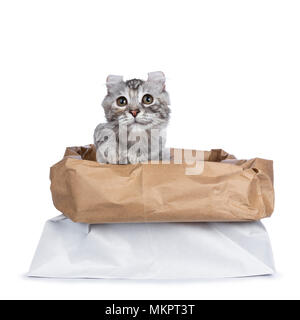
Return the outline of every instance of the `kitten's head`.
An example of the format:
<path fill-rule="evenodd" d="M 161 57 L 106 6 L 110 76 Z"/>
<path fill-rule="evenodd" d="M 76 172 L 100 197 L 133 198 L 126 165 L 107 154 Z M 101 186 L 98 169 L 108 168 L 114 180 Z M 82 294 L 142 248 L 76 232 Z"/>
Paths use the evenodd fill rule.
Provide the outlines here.
<path fill-rule="evenodd" d="M 165 89 L 165 75 L 161 72 L 152 72 L 148 74 L 148 79 L 145 81 L 138 79 L 132 79 L 127 81 L 123 81 L 123 77 L 111 75 L 106 78 L 107 94 L 103 101 L 102 105 L 105 111 L 105 115 L 108 122 L 116 122 L 120 125 L 135 126 L 140 126 L 144 129 L 159 128 L 167 124 L 170 112 L 169 106 L 169 96 Z"/>

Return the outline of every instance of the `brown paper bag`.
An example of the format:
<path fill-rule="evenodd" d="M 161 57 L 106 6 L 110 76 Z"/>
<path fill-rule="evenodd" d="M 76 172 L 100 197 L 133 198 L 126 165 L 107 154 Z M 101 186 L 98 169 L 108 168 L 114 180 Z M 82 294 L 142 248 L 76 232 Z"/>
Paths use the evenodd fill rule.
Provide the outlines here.
<path fill-rule="evenodd" d="M 136 164 L 120 165 L 100 164 L 96 162 L 95 146 L 88 146 L 67 148 L 63 159 L 52 167 L 50 172 L 52 197 L 55 207 L 75 222 L 90 223 L 155 222 L 245 221 L 262 219 L 271 215 L 274 208 L 273 167 L 273 161 L 256 158 L 249 160 L 238 160 L 222 150 L 214 150 L 202 153 L 203 157 L 201 163 L 203 170 L 200 174 L 187 175 L 186 170 L 192 165 L 184 163 L 180 164 L 175 163 L 174 155 L 182 154 L 185 150 L 177 149 L 171 149 L 172 159 L 171 164 Z"/>

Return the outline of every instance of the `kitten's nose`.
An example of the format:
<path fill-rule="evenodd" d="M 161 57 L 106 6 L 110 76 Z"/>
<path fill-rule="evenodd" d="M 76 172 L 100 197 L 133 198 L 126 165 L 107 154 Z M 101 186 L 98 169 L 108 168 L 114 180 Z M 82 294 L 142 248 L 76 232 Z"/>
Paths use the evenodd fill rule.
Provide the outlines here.
<path fill-rule="evenodd" d="M 131 110 L 129 111 L 133 116 L 134 117 L 138 116 L 136 115 L 141 111 L 137 109 L 138 110 Z"/>

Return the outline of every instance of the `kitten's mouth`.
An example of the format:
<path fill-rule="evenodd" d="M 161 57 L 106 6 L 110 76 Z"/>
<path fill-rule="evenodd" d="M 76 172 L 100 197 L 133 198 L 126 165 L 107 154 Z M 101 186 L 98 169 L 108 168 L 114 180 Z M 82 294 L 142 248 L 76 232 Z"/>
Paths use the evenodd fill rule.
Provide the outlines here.
<path fill-rule="evenodd" d="M 152 122 L 151 120 L 147 120 L 142 118 L 135 117 L 137 118 L 134 118 L 134 123 L 144 124 L 148 124 Z"/>

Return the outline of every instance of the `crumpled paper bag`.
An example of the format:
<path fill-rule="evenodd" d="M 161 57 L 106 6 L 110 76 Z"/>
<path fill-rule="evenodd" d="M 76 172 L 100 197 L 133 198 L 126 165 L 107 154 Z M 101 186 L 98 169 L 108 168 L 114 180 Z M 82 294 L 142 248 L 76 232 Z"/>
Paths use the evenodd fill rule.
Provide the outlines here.
<path fill-rule="evenodd" d="M 221 149 L 199 152 L 201 157 L 198 162 L 202 170 L 200 174 L 187 174 L 187 170 L 194 170 L 193 166 L 185 162 L 178 164 L 175 156 L 188 154 L 189 150 L 171 149 L 172 160 L 170 164 L 139 164 L 117 165 L 101 164 L 96 162 L 95 146 L 88 146 L 67 148 L 64 158 L 52 167 L 50 172 L 52 197 L 55 207 L 75 222 L 95 224 L 100 223 L 139 222 L 188 222 L 211 221 L 241 221 L 258 220 L 270 216 L 274 210 L 273 161 L 257 158 L 246 160 L 238 160 Z"/>
<path fill-rule="evenodd" d="M 47 222 L 30 268 L 28 275 L 35 277 L 75 278 L 112 278 L 135 279 L 187 279 L 233 277 L 240 277 L 273 274 L 275 269 L 268 235 L 262 223 L 258 221 L 252 222 L 218 223 L 184 223 L 96 224 L 92 225 L 76 223 L 62 215 Z"/>

